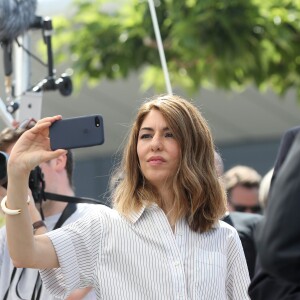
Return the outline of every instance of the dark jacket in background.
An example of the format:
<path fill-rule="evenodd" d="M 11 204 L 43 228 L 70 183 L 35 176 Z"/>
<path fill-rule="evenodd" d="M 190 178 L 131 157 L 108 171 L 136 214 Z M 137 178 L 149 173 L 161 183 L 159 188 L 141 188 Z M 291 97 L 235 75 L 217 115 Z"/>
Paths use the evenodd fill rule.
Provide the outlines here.
<path fill-rule="evenodd" d="M 251 281 L 248 291 L 251 300 L 300 300 L 300 285 L 291 284 L 268 274 L 265 270 L 261 268 L 259 260 L 259 255 L 257 261 L 258 268 L 254 276 Z"/>
<path fill-rule="evenodd" d="M 276 266 L 277 263 L 285 264 L 285 256 L 291 256 L 287 253 L 294 250 L 289 247 L 297 246 L 293 249 L 300 253 L 300 246 L 299 231 L 297 236 L 297 228 L 299 228 L 299 222 L 297 223 L 295 214 L 299 215 L 300 203 L 299 193 L 300 181 L 300 171 L 299 167 L 300 157 L 299 149 L 300 145 L 299 137 L 297 135 L 300 131 L 300 126 L 289 129 L 283 136 L 280 145 L 274 168 L 271 190 L 269 200 L 269 208 L 266 213 L 268 219 L 261 224 L 263 228 L 259 230 L 258 248 L 259 248 L 257 269 L 249 287 L 249 295 L 252 300 L 300 300 L 300 282 L 298 278 L 300 257 L 298 257 L 298 265 L 294 265 L 294 268 L 289 268 L 290 258 L 286 260 L 286 266 L 282 273 L 278 274 L 282 270 L 280 266 Z M 288 251 L 277 261 L 278 255 L 283 251 Z M 260 255 L 262 252 L 263 268 L 260 263 Z M 297 143 L 293 144 L 296 136 L 297 137 Z M 295 241 L 290 243 L 288 239 L 292 239 Z M 293 212 L 290 216 L 289 209 Z M 292 144 L 294 149 L 290 151 Z M 284 167 L 281 171 L 281 169 L 284 163 Z M 291 275 L 287 275 L 290 271 Z M 270 268 L 270 263 L 273 264 Z M 291 216 L 291 223 L 289 219 Z M 297 259 L 296 257 L 291 259 Z"/>
<path fill-rule="evenodd" d="M 297 135 L 300 131 L 300 126 L 299 126 L 288 129 L 288 130 L 284 133 L 281 139 L 276 159 L 275 161 L 273 173 L 271 181 L 271 185 L 272 185 L 277 175 L 277 174 L 285 160 Z"/>
<path fill-rule="evenodd" d="M 261 221 L 263 217 L 258 214 L 239 212 L 231 212 L 223 218 L 223 222 L 224 221 L 234 227 L 237 231 L 241 241 L 244 251 L 248 267 L 250 278 L 252 278 L 254 274 L 257 253 L 255 241 L 255 236 L 256 228 L 257 224 Z"/>
<path fill-rule="evenodd" d="M 270 192 L 269 203 L 266 212 L 266 217 L 263 222 L 262 227 L 259 233 L 258 246 L 262 267 L 270 274 L 276 277 L 294 284 L 300 285 L 300 193 L 300 135 L 298 133 L 287 156 L 279 170 L 274 181 Z"/>

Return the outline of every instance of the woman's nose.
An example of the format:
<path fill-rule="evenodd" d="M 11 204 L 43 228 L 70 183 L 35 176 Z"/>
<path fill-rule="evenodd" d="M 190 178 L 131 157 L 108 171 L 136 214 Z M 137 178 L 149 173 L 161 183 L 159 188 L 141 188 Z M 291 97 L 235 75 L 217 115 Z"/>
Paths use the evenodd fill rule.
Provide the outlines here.
<path fill-rule="evenodd" d="M 160 137 L 155 136 L 152 138 L 151 145 L 151 150 L 154 151 L 162 150 L 162 142 Z"/>

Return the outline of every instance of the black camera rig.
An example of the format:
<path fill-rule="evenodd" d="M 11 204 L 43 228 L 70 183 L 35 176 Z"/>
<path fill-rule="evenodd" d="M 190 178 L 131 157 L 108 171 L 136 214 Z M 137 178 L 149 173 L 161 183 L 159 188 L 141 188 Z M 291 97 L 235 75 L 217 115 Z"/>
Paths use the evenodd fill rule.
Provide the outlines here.
<path fill-rule="evenodd" d="M 41 203 L 46 200 L 52 200 L 65 202 L 72 203 L 83 203 L 98 204 L 102 204 L 108 206 L 108 203 L 103 202 L 105 201 L 96 200 L 92 198 L 69 196 L 45 192 L 45 183 L 43 174 L 41 168 L 38 166 L 30 172 L 29 181 L 29 187 L 31 191 L 35 203 Z M 0 151 L 0 185 L 5 188 L 7 187 L 7 165 L 8 155 L 4 152 Z"/>
<path fill-rule="evenodd" d="M 13 46 L 13 42 L 16 42 L 19 48 L 23 50 L 29 56 L 34 58 L 47 67 L 48 73 L 46 77 L 32 87 L 26 87 L 26 91 L 22 91 L 22 93 L 29 92 L 39 93 L 45 91 L 51 91 L 58 90 L 62 96 L 70 96 L 73 90 L 73 85 L 70 76 L 66 73 L 62 73 L 60 77 L 56 77 L 56 72 L 53 61 L 52 42 L 52 35 L 53 33 L 52 20 L 48 17 L 43 18 L 36 15 L 34 21 L 27 30 L 36 29 L 42 29 L 43 40 L 47 49 L 47 64 L 45 64 L 39 59 L 33 55 L 19 42 L 18 38 L 12 39 L 0 40 L 0 45 L 3 50 L 3 59 L 5 80 L 6 102 L 6 111 L 1 113 L 5 115 L 7 112 L 9 115 L 4 117 L 10 121 L 10 115 L 13 115 L 17 110 L 22 109 L 21 101 L 22 95 L 16 95 L 16 87 L 12 80 L 13 66 L 12 62 Z M 21 97 L 19 100 L 18 97 Z M 24 62 L 22 62 L 23 66 Z"/>

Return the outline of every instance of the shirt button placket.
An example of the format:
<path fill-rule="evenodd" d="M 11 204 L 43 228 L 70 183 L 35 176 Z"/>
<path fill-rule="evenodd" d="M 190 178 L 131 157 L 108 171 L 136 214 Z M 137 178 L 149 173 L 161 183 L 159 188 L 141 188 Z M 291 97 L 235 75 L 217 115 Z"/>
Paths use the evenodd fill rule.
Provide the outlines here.
<path fill-rule="evenodd" d="M 183 300 L 181 299 L 185 299 L 185 276 L 182 265 L 181 264 L 180 260 L 176 260 L 175 259 L 174 264 L 176 271 L 176 277 L 178 292 L 178 299 Z"/>

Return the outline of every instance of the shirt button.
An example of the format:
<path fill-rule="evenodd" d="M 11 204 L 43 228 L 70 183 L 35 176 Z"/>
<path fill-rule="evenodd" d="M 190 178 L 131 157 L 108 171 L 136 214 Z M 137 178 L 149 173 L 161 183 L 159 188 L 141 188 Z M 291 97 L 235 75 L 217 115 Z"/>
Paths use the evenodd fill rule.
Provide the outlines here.
<path fill-rule="evenodd" d="M 174 264 L 176 267 L 180 266 L 180 261 L 175 261 Z"/>

